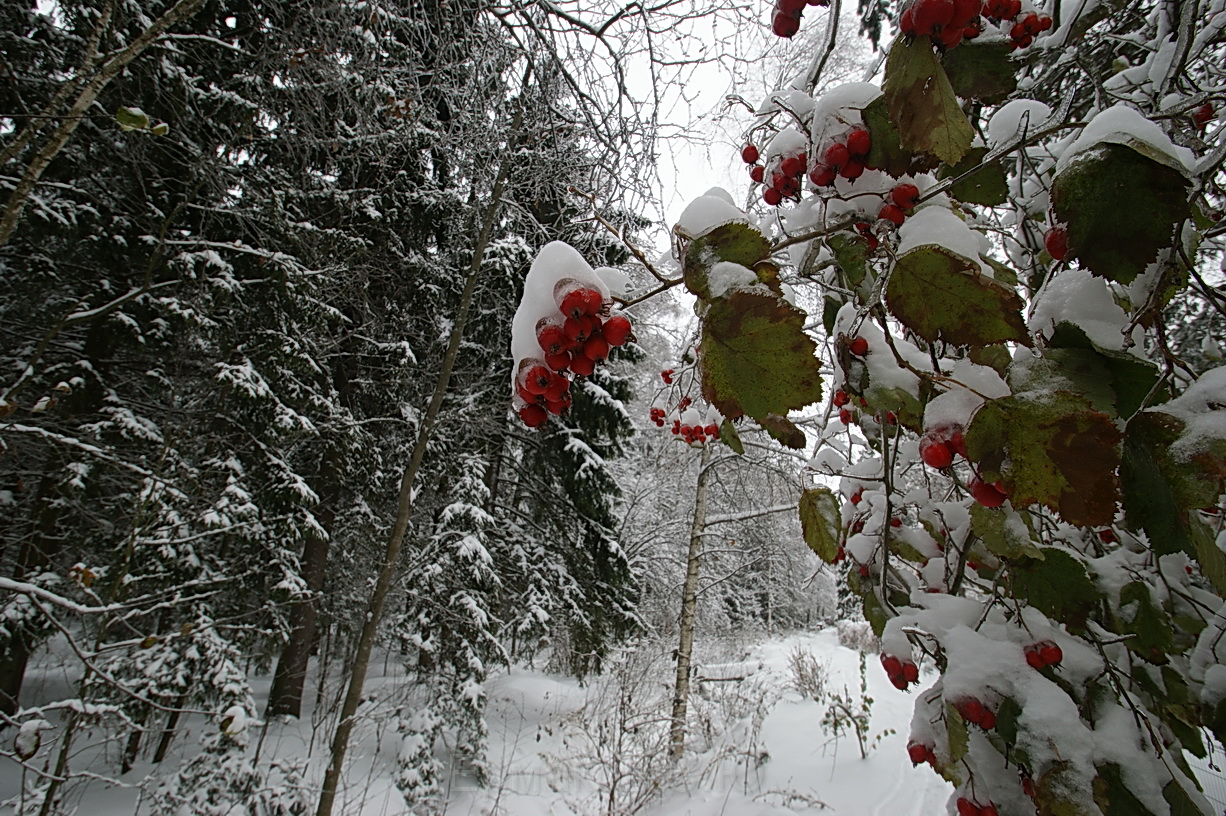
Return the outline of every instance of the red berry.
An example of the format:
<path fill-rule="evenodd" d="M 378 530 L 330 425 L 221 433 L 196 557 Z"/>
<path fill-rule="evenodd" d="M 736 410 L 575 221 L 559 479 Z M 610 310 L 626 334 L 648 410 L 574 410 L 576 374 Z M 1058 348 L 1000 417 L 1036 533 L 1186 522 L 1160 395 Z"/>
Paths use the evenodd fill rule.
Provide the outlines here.
<path fill-rule="evenodd" d="M 921 457 L 925 464 L 935 469 L 944 469 L 953 464 L 953 453 L 945 441 L 927 435 L 920 440 L 919 447 Z"/>
<path fill-rule="evenodd" d="M 571 361 L 570 368 L 576 374 L 586 376 L 593 374 L 595 367 L 595 361 L 583 354 L 576 354 Z"/>
<path fill-rule="evenodd" d="M 547 411 L 555 415 L 560 415 L 566 411 L 572 405 L 572 399 L 569 393 L 564 393 L 561 399 L 547 402 Z"/>
<path fill-rule="evenodd" d="M 912 662 L 908 661 L 902 664 L 903 677 L 910 683 L 917 682 L 919 674 L 917 665 Z"/>
<path fill-rule="evenodd" d="M 757 147 L 752 144 L 748 144 L 741 150 L 741 156 L 744 163 L 752 165 L 758 161 L 759 157 L 759 152 Z"/>
<path fill-rule="evenodd" d="M 898 207 L 904 210 L 911 209 L 918 203 L 919 195 L 919 191 L 916 185 L 908 183 L 904 183 L 895 186 L 890 193 L 890 197 L 893 203 Z"/>
<path fill-rule="evenodd" d="M 571 360 L 571 353 L 564 351 L 556 354 L 546 354 L 544 358 L 547 366 L 554 371 L 560 372 L 565 370 L 569 367 Z"/>
<path fill-rule="evenodd" d="M 815 186 L 824 187 L 832 185 L 837 177 L 837 169 L 821 163 L 815 165 L 809 174 L 809 178 Z"/>
<path fill-rule="evenodd" d="M 979 720 L 979 725 L 985 730 L 990 730 L 994 729 L 997 721 L 996 715 L 993 711 L 985 709 Z"/>
<path fill-rule="evenodd" d="M 1021 781 L 1021 787 L 1024 794 L 1028 797 L 1033 799 L 1035 795 L 1034 784 L 1032 778 L 1029 776 L 1022 776 Z"/>
<path fill-rule="evenodd" d="M 661 374 L 663 381 L 667 384 L 673 383 L 672 376 L 676 371 L 672 369 L 662 370 Z"/>
<path fill-rule="evenodd" d="M 1026 647 L 1024 651 L 1026 661 L 1029 666 L 1037 670 L 1044 668 L 1047 665 L 1042 656 L 1037 644 Z"/>
<path fill-rule="evenodd" d="M 867 155 L 871 148 L 871 138 L 870 134 L 866 129 L 860 128 L 856 128 L 849 133 L 846 141 L 847 149 L 852 156 L 857 156 L 862 157 Z"/>
<path fill-rule="evenodd" d="M 961 43 L 963 39 L 964 27 L 960 26 L 954 26 L 947 24 L 941 28 L 940 32 L 936 36 L 936 40 L 945 51 L 952 49 Z"/>
<path fill-rule="evenodd" d="M 765 168 L 761 165 L 753 165 L 750 169 L 750 176 L 752 181 L 756 183 L 762 183 L 764 178 Z"/>
<path fill-rule="evenodd" d="M 870 577 L 870 568 L 866 565 L 859 565 L 858 572 L 861 578 L 866 578 Z"/>
<path fill-rule="evenodd" d="M 1031 12 L 1024 17 L 1020 22 L 1026 32 L 1032 35 L 1038 34 L 1042 31 L 1040 19 L 1037 13 Z"/>
<path fill-rule="evenodd" d="M 562 326 L 555 323 L 543 322 L 537 328 L 536 335 L 539 345 L 547 355 L 560 353 L 570 348 L 571 340 L 567 336 Z"/>
<path fill-rule="evenodd" d="M 903 523 L 901 518 L 897 517 L 892 517 L 890 521 L 890 526 L 894 528 L 898 528 L 902 527 Z"/>
<path fill-rule="evenodd" d="M 778 10 L 793 16 L 799 17 L 801 12 L 807 4 L 807 0 L 777 0 L 776 6 Z"/>
<path fill-rule="evenodd" d="M 530 428 L 535 428 L 544 424 L 548 419 L 548 414 L 545 408 L 535 404 L 531 404 L 519 409 L 518 414 L 523 422 Z"/>
<path fill-rule="evenodd" d="M 609 349 L 609 344 L 601 334 L 593 334 L 585 343 L 583 347 L 583 355 L 595 362 L 600 362 L 604 360 L 608 357 Z"/>
<path fill-rule="evenodd" d="M 807 161 L 801 156 L 790 156 L 783 159 L 780 164 L 780 169 L 783 174 L 789 177 L 795 177 L 803 175 Z"/>
<path fill-rule="evenodd" d="M 845 425 L 850 425 L 853 421 L 853 415 L 850 409 L 844 408 L 839 411 L 839 420 Z"/>
<path fill-rule="evenodd" d="M 956 808 L 959 816 L 981 816 L 981 811 L 979 807 L 969 800 L 964 797 L 960 797 L 956 803 Z"/>
<path fill-rule="evenodd" d="M 572 281 L 569 284 L 561 281 L 555 289 L 555 299 L 561 312 L 569 318 L 576 318 L 594 313 L 591 307 L 593 290 L 588 289 Z M 598 303 L 603 299 L 599 292 L 594 292 L 595 299 Z"/>
<path fill-rule="evenodd" d="M 777 189 L 773 187 L 768 187 L 763 192 L 763 199 L 765 203 L 771 206 L 777 206 L 781 204 L 783 199 L 782 193 Z"/>
<path fill-rule="evenodd" d="M 993 508 L 1001 506 L 1007 497 L 1005 493 L 996 486 L 988 484 L 977 478 L 972 479 L 969 486 L 972 497 L 982 506 Z"/>
<path fill-rule="evenodd" d="M 869 347 L 868 341 L 862 337 L 856 337 L 849 343 L 848 348 L 851 354 L 859 357 L 863 357 L 868 353 Z"/>
<path fill-rule="evenodd" d="M 886 204 L 878 211 L 878 218 L 887 220 L 898 226 L 902 225 L 906 216 L 901 208 L 893 204 Z"/>
<path fill-rule="evenodd" d="M 844 390 L 840 389 L 835 392 L 833 399 L 833 403 L 835 407 L 842 407 L 848 404 L 850 400 L 849 395 Z"/>
<path fill-rule="evenodd" d="M 1063 656 L 1061 648 L 1056 644 L 1049 641 L 1041 645 L 1040 650 L 1040 655 L 1045 665 L 1052 666 L 1059 665 L 1062 661 Z"/>
<path fill-rule="evenodd" d="M 614 315 L 604 322 L 602 329 L 602 334 L 610 346 L 616 347 L 624 344 L 631 334 L 632 326 L 628 318 L 623 315 Z"/>
<path fill-rule="evenodd" d="M 544 365 L 533 365 L 528 368 L 522 377 L 523 388 L 529 393 L 534 395 L 543 394 L 555 376 L 552 371 Z"/>
<path fill-rule="evenodd" d="M 982 0 L 954 0 L 954 12 L 951 24 L 957 27 L 964 27 L 972 20 L 980 14 L 983 7 Z"/>
<path fill-rule="evenodd" d="M 850 153 L 846 145 L 836 142 L 828 147 L 824 155 L 824 163 L 828 166 L 837 169 L 841 169 L 850 159 Z"/>
<path fill-rule="evenodd" d="M 1067 231 L 1064 227 L 1056 226 L 1047 230 L 1044 235 L 1044 245 L 1048 252 L 1055 261 L 1063 261 L 1067 254 L 1068 249 L 1067 236 Z"/>
<path fill-rule="evenodd" d="M 1192 118 L 1198 128 L 1203 128 L 1213 119 L 1215 112 L 1214 105 L 1210 102 L 1206 102 L 1192 113 Z"/>
<path fill-rule="evenodd" d="M 1097 532 L 1097 535 L 1100 541 L 1107 544 L 1117 543 L 1119 539 L 1115 531 L 1111 528 L 1106 528 Z"/>
<path fill-rule="evenodd" d="M 857 158 L 850 158 L 843 166 L 840 171 L 841 175 L 849 181 L 853 181 L 861 176 L 865 170 L 865 166 L 862 160 Z"/>
<path fill-rule="evenodd" d="M 926 761 L 929 748 L 922 744 L 915 742 L 910 742 L 907 747 L 908 754 L 914 765 L 922 764 Z"/>
<path fill-rule="evenodd" d="M 582 345 L 592 333 L 597 324 L 593 317 L 584 314 L 576 317 L 568 317 L 563 326 L 564 332 L 572 341 L 577 348 Z"/>
<path fill-rule="evenodd" d="M 990 803 L 979 808 L 979 816 L 999 816 L 998 811 L 994 804 Z"/>
<path fill-rule="evenodd" d="M 903 12 L 899 20 L 899 26 L 901 33 L 905 36 L 911 36 L 916 33 L 912 8 L 908 7 Z"/>
<path fill-rule="evenodd" d="M 904 691 L 908 688 L 908 684 L 905 678 L 900 674 L 890 674 L 889 677 L 890 682 L 898 689 Z"/>
<path fill-rule="evenodd" d="M 964 439 L 962 429 L 957 426 L 953 426 L 947 430 L 948 434 L 947 444 L 953 452 L 967 458 L 967 450 Z"/>
<path fill-rule="evenodd" d="M 849 500 L 854 505 L 858 505 L 862 499 L 863 493 L 863 489 L 857 489 L 852 495 Z"/>
<path fill-rule="evenodd" d="M 800 23 L 800 18 L 797 16 L 792 16 L 778 11 L 774 16 L 772 23 L 772 30 L 775 35 L 785 38 L 791 38 L 799 31 Z"/>
<path fill-rule="evenodd" d="M 599 290 L 593 289 L 585 289 L 585 314 L 595 316 L 599 314 L 604 308 L 604 296 Z"/>

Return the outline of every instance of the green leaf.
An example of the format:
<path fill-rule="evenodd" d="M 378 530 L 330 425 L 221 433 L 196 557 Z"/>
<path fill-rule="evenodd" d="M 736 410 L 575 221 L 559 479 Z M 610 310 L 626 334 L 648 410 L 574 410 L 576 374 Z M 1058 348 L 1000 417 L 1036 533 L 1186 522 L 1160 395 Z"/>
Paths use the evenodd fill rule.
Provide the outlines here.
<path fill-rule="evenodd" d="M 835 258 L 835 262 L 843 276 L 848 288 L 857 288 L 864 280 L 867 273 L 867 243 L 863 239 L 846 232 L 840 232 L 832 235 L 826 240 Z"/>
<path fill-rule="evenodd" d="M 1163 787 L 1163 797 L 1170 806 L 1170 816 L 1208 816 L 1193 801 L 1187 792 L 1177 780 L 1173 779 Z"/>
<path fill-rule="evenodd" d="M 896 178 L 906 175 L 933 169 L 937 161 L 927 156 L 922 156 L 902 147 L 900 134 L 890 117 L 885 97 L 880 96 L 862 110 L 862 120 L 871 137 L 871 148 L 866 160 L 867 166 L 875 167 Z"/>
<path fill-rule="evenodd" d="M 823 487 L 803 490 L 799 502 L 799 512 L 803 536 L 807 545 L 826 563 L 833 563 L 837 555 L 841 530 L 841 503 L 831 490 Z"/>
<path fill-rule="evenodd" d="M 972 530 L 984 545 L 988 551 L 1002 558 L 1013 559 L 1025 557 L 1043 558 L 1042 551 L 1032 541 L 1030 532 L 1020 514 L 1015 510 L 1004 508 L 994 510 L 975 503 L 970 509 Z"/>
<path fill-rule="evenodd" d="M 923 245 L 910 250 L 899 257 L 890 278 L 886 293 L 887 306 L 893 315 L 920 337 L 931 342 L 939 339 L 954 345 L 982 346 L 1009 341 L 1030 345 L 1030 339 L 1021 314 L 1023 303 L 1017 292 L 982 274 L 977 262 L 935 245 Z"/>
<path fill-rule="evenodd" d="M 703 319 L 700 360 L 703 396 L 728 419 L 747 415 L 762 423 L 772 414 L 784 416 L 791 410 L 802 408 L 822 399 L 821 374 L 815 343 L 804 331 L 805 313 L 774 294 L 744 290 L 736 290 L 712 302 Z"/>
<path fill-rule="evenodd" d="M 1004 169 L 998 161 L 979 167 L 988 151 L 985 147 L 977 147 L 970 150 L 961 162 L 954 166 L 944 166 L 938 174 L 939 178 L 957 178 L 968 172 L 965 178 L 961 178 L 950 187 L 949 194 L 959 201 L 987 206 L 998 206 L 1007 202 L 1008 192 L 1008 184 Z"/>
<path fill-rule="evenodd" d="M 1069 254 L 1095 275 L 1123 283 L 1131 283 L 1157 256 L 1159 251 L 1174 244 L 1177 226 L 1192 215 L 1187 193 L 1191 183 L 1182 173 L 1127 146 L 1116 144 L 1103 144 L 1077 157 L 1056 176 L 1052 185 L 1052 203 L 1057 219 L 1067 225 Z"/>
<path fill-rule="evenodd" d="M 732 450 L 739 455 L 743 455 L 745 451 L 744 446 L 735 425 L 729 420 L 725 419 L 720 427 L 719 439 Z"/>
<path fill-rule="evenodd" d="M 1097 365 L 1090 366 L 1086 361 L 1079 364 L 1084 375 L 1111 386 L 1116 415 L 1128 419 L 1139 410 L 1160 378 L 1160 371 L 1156 365 L 1129 353 L 1102 348 L 1091 341 L 1081 328 L 1069 323 L 1061 323 L 1056 326 L 1047 348 L 1092 351 L 1092 359 Z M 1159 394 L 1156 401 L 1160 402 L 1165 399 L 1165 394 Z"/>
<path fill-rule="evenodd" d="M 1018 729 L 1017 725 L 1022 712 L 1021 706 L 1011 697 L 1004 697 L 996 711 L 996 731 L 1007 745 L 1016 746 Z M 1015 756 L 1015 760 L 1021 761 L 1020 757 Z"/>
<path fill-rule="evenodd" d="M 1186 426 L 1182 419 L 1158 410 L 1147 410 L 1137 414 L 1129 421 L 1125 432 L 1121 470 L 1124 509 L 1130 529 L 1146 531 L 1154 550 L 1160 554 L 1183 551 L 1202 561 L 1202 569 L 1216 585 L 1219 577 L 1224 581 L 1220 590 L 1226 589 L 1226 567 L 1221 566 L 1220 552 L 1209 535 L 1207 544 L 1198 542 L 1195 535 L 1204 525 L 1192 514 L 1199 508 L 1216 504 L 1223 475 L 1226 471 L 1226 440 L 1218 439 L 1200 446 L 1198 454 L 1189 461 L 1177 459 L 1171 454 L 1172 447 L 1183 435 Z"/>
<path fill-rule="evenodd" d="M 890 118 L 897 127 L 901 146 L 906 149 L 930 153 L 950 165 L 958 164 L 969 148 L 974 135 L 971 125 L 961 108 L 948 78 L 933 50 L 929 37 L 916 37 L 911 43 L 900 37 L 891 46 L 885 69 L 885 78 L 882 88 Z"/>
<path fill-rule="evenodd" d="M 969 736 L 967 727 L 964 720 L 953 703 L 946 701 L 945 706 L 945 718 L 949 750 L 951 758 L 951 764 L 956 764 L 965 756 L 968 750 Z"/>
<path fill-rule="evenodd" d="M 711 300 L 708 278 L 711 268 L 718 262 L 729 262 L 738 264 L 756 272 L 759 264 L 770 258 L 770 243 L 758 230 L 744 223 L 728 223 L 714 228 L 691 241 L 686 251 L 683 266 L 683 276 L 687 289 L 702 300 Z"/>
<path fill-rule="evenodd" d="M 842 307 L 843 301 L 828 295 L 823 299 L 823 317 L 822 315 L 823 326 L 827 335 L 833 334 L 835 323 L 838 313 Z"/>
<path fill-rule="evenodd" d="M 1226 596 L 1226 555 L 1217 545 L 1215 532 L 1197 518 L 1192 518 L 1189 525 L 1194 549 L 1194 556 L 1198 563 L 1202 572 L 1209 580 L 1219 595 Z"/>
<path fill-rule="evenodd" d="M 132 107 L 121 106 L 116 110 L 115 118 L 119 126 L 122 131 L 143 130 L 148 129 L 150 122 L 149 116 L 138 108 Z"/>
<path fill-rule="evenodd" d="M 1124 783 L 1121 767 L 1112 763 L 1097 766 L 1098 774 L 1094 779 L 1093 788 L 1094 799 L 1104 814 L 1115 816 L 1157 816 L 1146 809 Z"/>
<path fill-rule="evenodd" d="M 1053 619 L 1061 620 L 1071 628 L 1081 629 L 1099 597 L 1099 593 L 1087 573 L 1084 564 L 1070 553 L 1055 547 L 1041 548 L 1042 558 L 1026 559 L 1013 562 L 1009 572 L 1009 583 L 1014 595 Z"/>
<path fill-rule="evenodd" d="M 957 47 L 946 52 L 941 60 L 955 95 L 964 99 L 975 99 L 985 104 L 994 105 L 1003 101 L 1017 89 L 1017 66 L 1010 60 L 1011 44 L 1003 41 L 965 41 Z"/>
<path fill-rule="evenodd" d="M 1109 414 L 1094 410 L 1082 395 L 1068 391 L 1021 392 L 1009 397 L 987 401 L 974 417 L 965 437 L 970 459 L 978 464 L 983 478 L 990 483 L 1000 479 L 1013 505 L 1019 507 L 1038 502 L 1058 512 L 1068 523 L 1085 526 L 1103 526 L 1113 522 L 1119 490 L 1116 473 L 1120 460 L 1120 434 Z"/>
<path fill-rule="evenodd" d="M 1173 648 L 1173 634 L 1166 611 L 1154 603 L 1148 584 L 1134 580 L 1121 589 L 1119 600 L 1119 620 L 1121 631 L 1135 635 L 1125 642 L 1129 650 L 1150 663 L 1162 665 L 1168 662 L 1167 653 Z"/>

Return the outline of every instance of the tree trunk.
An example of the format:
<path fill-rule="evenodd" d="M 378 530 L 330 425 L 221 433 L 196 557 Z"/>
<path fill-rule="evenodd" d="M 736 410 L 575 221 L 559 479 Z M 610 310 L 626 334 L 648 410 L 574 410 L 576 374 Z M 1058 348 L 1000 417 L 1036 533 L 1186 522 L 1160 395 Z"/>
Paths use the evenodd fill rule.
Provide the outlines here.
<path fill-rule="evenodd" d="M 380 567 L 378 578 L 369 598 L 348 686 L 330 748 L 330 760 L 327 767 L 315 816 L 331 816 L 356 713 L 362 699 L 364 684 L 385 601 L 397 569 L 401 550 L 413 508 L 413 486 L 426 453 L 426 448 L 446 395 L 466 324 L 485 251 L 492 235 L 496 215 L 505 186 L 510 161 L 509 148 L 519 130 L 522 114 L 517 110 L 508 141 L 508 150 L 504 153 L 476 244 L 445 353 L 430 403 L 421 421 L 410 461 L 402 476 L 397 503 L 397 515 Z"/>
<path fill-rule="evenodd" d="M 677 653 L 677 665 L 670 731 L 670 754 L 675 760 L 683 756 L 686 731 L 686 723 L 697 601 L 697 595 L 703 537 L 705 532 L 707 505 L 707 489 L 711 454 L 709 445 L 703 445 L 696 488 L 696 497 L 688 552 L 686 576 L 683 588 L 679 628 L 679 643 Z"/>

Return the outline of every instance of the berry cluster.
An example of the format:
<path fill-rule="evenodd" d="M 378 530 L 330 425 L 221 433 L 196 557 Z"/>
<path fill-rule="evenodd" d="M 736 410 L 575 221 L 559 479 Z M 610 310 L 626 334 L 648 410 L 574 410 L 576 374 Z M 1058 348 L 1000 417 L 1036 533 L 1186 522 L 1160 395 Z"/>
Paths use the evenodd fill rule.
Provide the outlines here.
<path fill-rule="evenodd" d="M 926 465 L 935 469 L 944 469 L 951 466 L 955 455 L 966 456 L 967 451 L 963 437 L 963 427 L 953 424 L 930 428 L 919 441 L 920 456 Z"/>
<path fill-rule="evenodd" d="M 704 444 L 708 439 L 719 440 L 719 425 L 712 423 L 702 426 L 685 424 L 679 419 L 675 419 L 672 429 L 672 434 L 681 436 L 687 444 Z"/>
<path fill-rule="evenodd" d="M 929 36 L 945 50 L 954 48 L 965 38 L 974 38 L 982 31 L 976 20 L 984 9 L 983 0 L 915 0 L 902 14 L 899 21 L 900 30 L 906 36 Z"/>
<path fill-rule="evenodd" d="M 778 206 L 784 199 L 798 196 L 801 191 L 801 183 L 808 161 L 807 156 L 803 151 L 780 157 L 771 174 L 771 184 L 763 191 L 763 201 L 772 206 Z M 752 145 L 747 145 L 742 152 L 742 158 L 751 165 L 750 170 L 751 179 L 756 183 L 764 183 L 766 169 L 764 165 L 755 163 L 759 155 L 757 149 Z M 751 155 L 754 161 L 748 160 Z"/>
<path fill-rule="evenodd" d="M 994 729 L 997 721 L 996 713 L 975 698 L 966 698 L 955 703 L 955 707 L 962 716 L 965 721 L 979 726 L 986 731 Z"/>
<path fill-rule="evenodd" d="M 1051 17 L 1031 12 L 1016 21 L 1008 33 L 1011 39 L 1011 50 L 1027 47 L 1031 45 L 1035 36 L 1050 29 L 1054 25 Z"/>
<path fill-rule="evenodd" d="M 862 127 L 857 127 L 849 131 L 844 141 L 835 141 L 827 147 L 822 155 L 822 161 L 815 164 L 809 172 L 809 177 L 813 184 L 819 188 L 833 185 L 837 176 L 841 176 L 849 181 L 853 181 L 861 176 L 865 169 L 873 169 L 866 164 L 866 159 L 872 145 L 870 132 Z"/>
<path fill-rule="evenodd" d="M 964 797 L 960 797 L 956 803 L 956 808 L 959 816 L 999 816 L 998 810 L 994 804 L 990 802 L 985 805 L 979 805 L 972 801 Z"/>
<path fill-rule="evenodd" d="M 1025 647 L 1024 651 L 1027 664 L 1037 670 L 1050 666 L 1057 666 L 1062 662 L 1063 656 L 1061 648 L 1051 640 L 1044 640 Z"/>
<path fill-rule="evenodd" d="M 775 0 L 774 13 L 772 21 L 772 30 L 775 35 L 785 38 L 791 38 L 798 32 L 803 11 L 806 6 L 828 6 L 828 0 Z"/>
<path fill-rule="evenodd" d="M 907 746 L 908 754 L 914 766 L 927 762 L 935 767 L 936 761 L 934 746 L 925 744 L 915 741 L 910 741 Z"/>
<path fill-rule="evenodd" d="M 906 690 L 911 683 L 918 683 L 919 672 L 917 665 L 909 660 L 904 662 L 894 655 L 882 654 L 881 662 L 892 684 L 900 690 Z"/>
<path fill-rule="evenodd" d="M 913 209 L 918 202 L 920 193 L 915 184 L 903 183 L 895 186 L 889 194 L 888 199 L 878 212 L 878 219 L 884 219 L 891 222 L 896 226 L 900 226 L 904 223 L 907 213 Z"/>
<path fill-rule="evenodd" d="M 529 358 L 521 361 L 515 382 L 516 395 L 523 404 L 517 411 L 523 423 L 533 428 L 543 425 L 550 414 L 561 415 L 572 403 L 570 388 L 573 375 L 591 376 L 596 365 L 607 358 L 610 350 L 633 338 L 631 323 L 625 315 L 611 315 L 601 292 L 568 278 L 558 281 L 554 288 L 554 298 L 560 314 L 540 319 L 536 327 L 536 337 L 544 358 Z"/>

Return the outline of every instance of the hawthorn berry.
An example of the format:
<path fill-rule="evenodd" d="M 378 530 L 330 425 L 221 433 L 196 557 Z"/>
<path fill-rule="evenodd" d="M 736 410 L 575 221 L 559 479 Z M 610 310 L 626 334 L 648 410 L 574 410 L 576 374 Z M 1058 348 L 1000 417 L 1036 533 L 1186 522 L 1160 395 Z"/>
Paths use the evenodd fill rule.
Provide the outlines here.
<path fill-rule="evenodd" d="M 905 219 L 905 215 L 902 209 L 896 205 L 887 203 L 878 211 L 878 218 L 887 220 L 893 223 L 897 226 L 901 226 Z"/>
<path fill-rule="evenodd" d="M 863 494 L 863 489 L 857 489 L 851 496 L 849 500 L 853 505 L 857 505 L 861 502 Z"/>
<path fill-rule="evenodd" d="M 800 17 L 789 15 L 779 10 L 774 16 L 772 23 L 772 31 L 777 36 L 785 38 L 791 38 L 799 31 L 800 23 Z"/>
<path fill-rule="evenodd" d="M 864 157 L 868 154 L 871 148 L 871 137 L 869 132 L 863 128 L 855 128 L 848 134 L 846 142 L 847 149 L 852 156 Z"/>
<path fill-rule="evenodd" d="M 535 428 L 544 424 L 548 419 L 548 414 L 545 408 L 536 404 L 530 404 L 519 409 L 518 414 L 523 422 L 530 428 Z"/>
<path fill-rule="evenodd" d="M 537 364 L 527 368 L 522 377 L 522 383 L 524 390 L 533 395 L 543 394 L 552 381 L 554 374 L 546 365 Z"/>
<path fill-rule="evenodd" d="M 920 440 L 919 447 L 920 455 L 925 464 L 935 469 L 944 469 L 952 465 L 954 453 L 946 441 L 931 434 L 927 434 Z"/>
<path fill-rule="evenodd" d="M 838 142 L 836 142 L 828 147 L 824 155 L 824 163 L 831 168 L 842 169 L 851 157 L 847 146 Z"/>
<path fill-rule="evenodd" d="M 840 389 L 835 392 L 833 399 L 833 403 L 835 407 L 842 407 L 846 405 L 850 402 L 850 397 L 844 390 Z"/>
<path fill-rule="evenodd" d="M 1052 260 L 1063 261 L 1065 255 L 1068 255 L 1069 249 L 1069 235 L 1068 230 L 1061 227 L 1053 227 L 1043 234 L 1043 246 L 1047 246 L 1047 254 L 1052 256 Z"/>
<path fill-rule="evenodd" d="M 755 164 L 750 169 L 749 173 L 752 181 L 756 183 L 762 183 L 764 178 L 765 170 L 765 166 Z"/>
<path fill-rule="evenodd" d="M 924 763 L 927 759 L 928 751 L 928 747 L 918 742 L 910 742 L 907 747 L 909 757 L 914 765 L 918 765 Z"/>
<path fill-rule="evenodd" d="M 849 181 L 853 181 L 861 176 L 865 169 L 864 162 L 858 158 L 851 158 L 840 168 L 840 174 Z"/>
<path fill-rule="evenodd" d="M 628 318 L 623 315 L 612 315 L 602 326 L 602 334 L 610 346 L 617 347 L 622 345 L 631 337 L 632 326 Z"/>
<path fill-rule="evenodd" d="M 565 332 L 562 325 L 543 321 L 538 326 L 536 333 L 538 344 L 547 355 L 552 354 L 556 355 L 571 348 L 572 342 Z"/>
<path fill-rule="evenodd" d="M 583 354 L 577 354 L 571 359 L 570 368 L 577 375 L 589 376 L 593 374 L 595 367 L 595 361 Z"/>
<path fill-rule="evenodd" d="M 827 165 L 818 163 L 814 165 L 809 174 L 809 178 L 813 184 L 819 187 L 826 187 L 832 185 L 837 177 L 837 173 L 836 169 Z"/>
<path fill-rule="evenodd" d="M 853 421 L 853 415 L 850 409 L 844 408 L 839 411 L 839 420 L 845 425 L 851 425 Z"/>
<path fill-rule="evenodd" d="M 807 162 L 803 155 L 795 155 L 784 158 L 780 164 L 780 170 L 785 176 L 792 177 L 799 176 L 804 173 Z"/>
<path fill-rule="evenodd" d="M 856 337 L 848 344 L 848 348 L 851 354 L 858 357 L 863 357 L 868 353 L 869 349 L 868 341 L 862 337 Z"/>
<path fill-rule="evenodd" d="M 757 162 L 760 154 L 758 148 L 752 144 L 746 144 L 741 151 L 741 156 L 744 163 L 751 165 Z"/>
<path fill-rule="evenodd" d="M 908 183 L 902 183 L 894 187 L 890 193 L 890 199 L 896 206 L 903 210 L 907 210 L 912 208 L 918 203 L 919 195 L 919 190 L 916 185 Z"/>
<path fill-rule="evenodd" d="M 970 492 L 974 500 L 982 506 L 993 508 L 1001 506 L 1008 497 L 1000 487 L 1000 483 L 989 484 L 976 477 L 971 480 L 969 486 Z"/>
<path fill-rule="evenodd" d="M 1198 129 L 1204 129 L 1210 121 L 1214 118 L 1215 112 L 1214 105 L 1210 102 L 1206 102 L 1192 113 L 1192 118 L 1195 124 Z"/>
<path fill-rule="evenodd" d="M 663 381 L 667 384 L 672 384 L 673 381 L 672 376 L 676 371 L 673 369 L 662 370 L 661 374 Z"/>
<path fill-rule="evenodd" d="M 1062 663 L 1063 655 L 1061 647 L 1050 640 L 1040 644 L 1039 653 L 1045 665 L 1052 666 Z"/>
<path fill-rule="evenodd" d="M 564 332 L 576 347 L 581 347 L 596 326 L 596 322 L 590 315 L 580 315 L 576 317 L 568 317 L 563 326 Z"/>
<path fill-rule="evenodd" d="M 956 808 L 959 816 L 980 816 L 981 812 L 979 806 L 964 797 L 959 797 L 956 803 Z"/>
<path fill-rule="evenodd" d="M 763 192 L 763 199 L 765 203 L 771 206 L 778 206 L 782 203 L 783 197 L 782 193 L 775 187 L 768 187 Z"/>
<path fill-rule="evenodd" d="M 583 347 L 583 355 L 593 361 L 594 363 L 603 361 L 608 357 L 609 349 L 609 344 L 601 334 L 593 334 L 585 343 Z"/>

